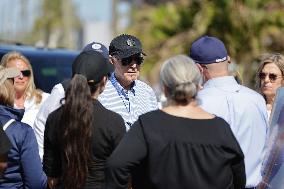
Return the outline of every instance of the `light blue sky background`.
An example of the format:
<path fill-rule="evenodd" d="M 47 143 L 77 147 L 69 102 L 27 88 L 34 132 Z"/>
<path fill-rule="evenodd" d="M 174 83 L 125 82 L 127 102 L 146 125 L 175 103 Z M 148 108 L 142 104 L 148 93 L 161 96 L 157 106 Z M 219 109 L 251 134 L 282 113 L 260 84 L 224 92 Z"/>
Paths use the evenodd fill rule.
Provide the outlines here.
<path fill-rule="evenodd" d="M 28 30 L 31 28 L 36 17 L 40 15 L 40 2 L 43 0 L 0 0 L 0 33 L 7 33 L 11 34 L 15 33 L 20 30 Z M 112 0 L 73 0 L 76 10 L 82 21 L 102 21 L 108 22 L 111 20 L 112 12 L 111 13 Z M 21 13 L 21 9 L 22 5 L 27 10 L 25 14 Z"/>
<path fill-rule="evenodd" d="M 41 14 L 41 3 L 44 0 L 0 0 L 0 42 L 21 42 L 21 33 L 25 34 L 31 30 L 33 26 L 34 22 Z M 105 42 L 106 46 L 110 42 L 114 34 L 111 22 L 112 20 L 112 0 L 72 0 L 74 4 L 77 14 L 80 18 L 82 22 L 84 34 L 83 35 L 83 44 L 87 43 L 91 41 L 96 40 L 101 42 Z M 116 31 L 119 33 L 124 31 L 125 28 L 129 25 L 130 21 L 130 12 L 131 8 L 130 4 L 125 1 L 121 1 L 116 9 L 118 14 L 117 25 Z"/>
<path fill-rule="evenodd" d="M 110 21 L 111 19 L 112 0 L 73 0 L 74 2 L 74 4 L 80 16 L 83 20 L 103 21 Z"/>

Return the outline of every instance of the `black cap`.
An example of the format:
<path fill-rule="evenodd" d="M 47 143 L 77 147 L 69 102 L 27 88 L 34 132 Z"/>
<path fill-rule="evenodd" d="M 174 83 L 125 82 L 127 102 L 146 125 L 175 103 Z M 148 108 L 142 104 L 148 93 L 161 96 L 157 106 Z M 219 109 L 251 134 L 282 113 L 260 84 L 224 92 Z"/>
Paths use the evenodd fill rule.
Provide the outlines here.
<path fill-rule="evenodd" d="M 83 51 L 78 55 L 73 63 L 72 68 L 73 75 L 77 74 L 81 74 L 85 76 L 87 78 L 88 82 L 92 82 L 95 84 L 101 81 L 101 79 L 109 74 L 114 70 L 113 66 L 110 62 L 109 64 L 109 59 L 105 58 L 100 52 L 94 51 Z"/>
<path fill-rule="evenodd" d="M 111 42 L 109 48 L 109 54 L 112 55 L 117 55 L 121 58 L 126 58 L 136 54 L 138 54 L 147 55 L 143 52 L 141 43 L 139 39 L 131 35 L 126 34 L 122 34 L 114 38 Z"/>

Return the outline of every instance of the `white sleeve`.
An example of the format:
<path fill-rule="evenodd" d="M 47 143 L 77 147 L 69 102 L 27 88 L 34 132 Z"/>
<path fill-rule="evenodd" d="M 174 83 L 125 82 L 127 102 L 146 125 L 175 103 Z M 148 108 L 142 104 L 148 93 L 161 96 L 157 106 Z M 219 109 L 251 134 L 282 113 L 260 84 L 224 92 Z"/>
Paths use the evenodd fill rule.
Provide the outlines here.
<path fill-rule="evenodd" d="M 42 105 L 36 117 L 34 124 L 34 131 L 37 141 L 39 150 L 39 154 L 42 162 L 43 155 L 44 135 L 45 125 L 48 115 L 55 110 L 61 106 L 60 102 L 63 97 L 64 99 L 65 93 L 64 89 L 62 85 L 63 84 L 58 84 L 54 86 L 49 96 Z"/>

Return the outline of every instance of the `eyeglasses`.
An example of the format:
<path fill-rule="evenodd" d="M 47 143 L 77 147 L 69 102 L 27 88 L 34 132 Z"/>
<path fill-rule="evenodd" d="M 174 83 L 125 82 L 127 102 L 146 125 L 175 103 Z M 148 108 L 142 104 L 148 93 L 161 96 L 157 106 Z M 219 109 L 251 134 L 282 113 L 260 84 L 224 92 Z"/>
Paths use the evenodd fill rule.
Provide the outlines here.
<path fill-rule="evenodd" d="M 280 76 L 276 74 L 272 73 L 266 73 L 260 72 L 258 76 L 260 80 L 265 80 L 265 79 L 268 74 L 268 77 L 270 81 L 271 82 L 275 82 L 278 78 L 282 78 L 284 76 Z"/>
<path fill-rule="evenodd" d="M 22 70 L 21 72 L 23 77 L 29 77 L 31 75 L 31 71 L 29 70 Z"/>
<path fill-rule="evenodd" d="M 143 57 L 139 55 L 139 56 L 137 55 L 135 56 L 133 56 L 121 59 L 122 64 L 123 66 L 127 66 L 131 64 L 133 60 L 137 63 L 135 64 L 141 65 L 143 63 L 144 59 Z"/>

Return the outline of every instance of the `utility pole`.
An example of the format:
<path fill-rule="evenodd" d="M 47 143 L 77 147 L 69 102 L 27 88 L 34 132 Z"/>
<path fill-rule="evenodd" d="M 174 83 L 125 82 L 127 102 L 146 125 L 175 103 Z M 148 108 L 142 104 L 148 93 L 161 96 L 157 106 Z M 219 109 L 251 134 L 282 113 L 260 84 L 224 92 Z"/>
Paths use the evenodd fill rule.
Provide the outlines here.
<path fill-rule="evenodd" d="M 28 9 L 28 0 L 18 0 L 20 1 L 19 5 L 20 3 L 20 20 L 19 18 L 17 22 L 19 22 L 15 28 L 16 29 L 15 34 L 19 37 L 15 40 L 21 40 L 25 34 L 28 28 L 30 23 L 29 22 L 27 15 Z M 18 35 L 19 34 L 21 35 Z"/>
<path fill-rule="evenodd" d="M 114 37 L 117 33 L 117 20 L 118 22 L 117 16 L 118 18 L 117 8 L 118 0 L 112 0 L 112 27 L 113 31 L 112 34 Z"/>
<path fill-rule="evenodd" d="M 70 0 L 64 0 L 64 3 L 62 0 L 61 7 L 63 18 L 63 43 L 64 47 L 69 48 L 74 48 L 74 45 L 72 35 L 72 13 L 71 15 L 72 9 L 72 4 Z"/>

